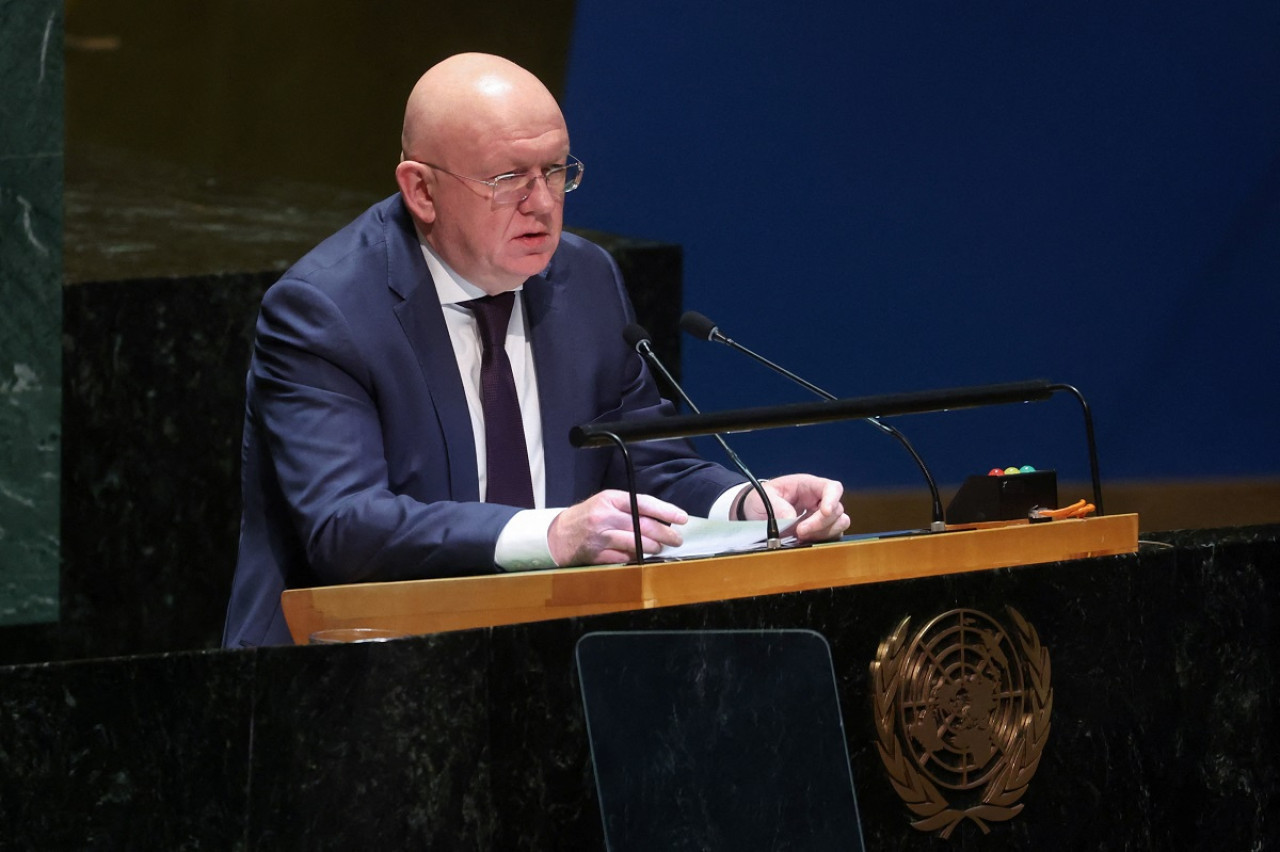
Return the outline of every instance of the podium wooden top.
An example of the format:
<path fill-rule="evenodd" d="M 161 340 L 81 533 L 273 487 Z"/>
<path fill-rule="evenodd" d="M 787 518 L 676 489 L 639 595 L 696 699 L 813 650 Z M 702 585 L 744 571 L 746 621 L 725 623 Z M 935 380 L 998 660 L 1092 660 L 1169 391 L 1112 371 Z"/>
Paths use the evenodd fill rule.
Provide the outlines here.
<path fill-rule="evenodd" d="M 317 630 L 355 627 L 378 628 L 405 634 L 422 634 L 902 579 L 1133 552 L 1137 550 L 1138 516 L 1130 514 L 1032 524 L 1022 522 L 1000 527 L 859 540 L 676 562 L 550 570 L 456 578 L 345 585 L 285 590 L 282 606 L 294 641 L 304 645 Z"/>

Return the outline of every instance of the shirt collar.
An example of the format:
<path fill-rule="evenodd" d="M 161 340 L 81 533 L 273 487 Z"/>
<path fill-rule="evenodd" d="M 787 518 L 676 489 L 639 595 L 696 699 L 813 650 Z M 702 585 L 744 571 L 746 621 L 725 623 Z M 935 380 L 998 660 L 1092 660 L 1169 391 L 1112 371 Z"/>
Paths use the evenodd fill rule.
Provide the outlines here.
<path fill-rule="evenodd" d="M 437 253 L 424 241 L 419 241 L 441 305 L 455 305 L 486 296 L 485 291 L 471 283 L 461 276 L 439 257 Z M 514 290 L 516 293 L 523 289 L 523 284 Z"/>

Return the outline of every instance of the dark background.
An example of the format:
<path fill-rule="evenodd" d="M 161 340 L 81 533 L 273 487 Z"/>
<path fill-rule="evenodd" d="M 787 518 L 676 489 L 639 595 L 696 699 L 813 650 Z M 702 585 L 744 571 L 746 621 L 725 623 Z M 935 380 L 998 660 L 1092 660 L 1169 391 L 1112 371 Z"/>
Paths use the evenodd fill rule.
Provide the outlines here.
<path fill-rule="evenodd" d="M 685 304 L 721 320 L 725 332 L 844 396 L 1045 377 L 1079 386 L 1096 410 L 1104 474 L 1113 480 L 1275 476 L 1280 470 L 1275 428 L 1280 408 L 1275 379 L 1280 359 L 1280 5 L 1264 0 L 1028 4 L 995 0 L 963 2 L 620 3 L 580 0 L 566 86 L 566 112 L 589 176 L 569 216 L 601 228 L 678 242 L 685 247 Z M 1086 478 L 1078 420 L 1065 398 L 1040 406 L 898 420 L 944 482 L 1012 463 L 1057 468 L 1066 479 Z M 791 440 L 772 435 L 755 440 L 748 456 L 770 472 L 795 467 L 831 470 L 855 487 L 913 483 L 912 466 L 871 430 L 842 427 Z M 688 344 L 684 356 L 690 394 L 708 410 L 796 397 L 800 394 L 722 349 Z"/>

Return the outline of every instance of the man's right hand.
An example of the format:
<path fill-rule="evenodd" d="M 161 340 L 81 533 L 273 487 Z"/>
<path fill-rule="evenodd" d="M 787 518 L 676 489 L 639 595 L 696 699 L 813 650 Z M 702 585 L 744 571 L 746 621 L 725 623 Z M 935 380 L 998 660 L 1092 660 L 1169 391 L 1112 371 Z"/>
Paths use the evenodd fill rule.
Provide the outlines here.
<path fill-rule="evenodd" d="M 617 563 L 625 563 L 635 558 L 635 540 L 628 492 L 607 489 L 563 511 L 552 522 L 548 531 L 548 543 L 552 557 L 558 566 Z M 640 520 L 641 543 L 645 553 L 656 553 L 664 546 L 678 546 L 683 543 L 682 535 L 670 525 L 688 523 L 688 514 L 678 507 L 643 493 L 637 497 Z"/>

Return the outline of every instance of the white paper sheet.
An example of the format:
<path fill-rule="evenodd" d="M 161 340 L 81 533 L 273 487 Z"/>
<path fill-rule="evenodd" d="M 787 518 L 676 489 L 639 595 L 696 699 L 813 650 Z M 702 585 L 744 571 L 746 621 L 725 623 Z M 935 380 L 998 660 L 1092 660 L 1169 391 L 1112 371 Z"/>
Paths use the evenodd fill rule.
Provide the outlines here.
<path fill-rule="evenodd" d="M 680 559 L 707 556 L 718 554 L 750 551 L 765 548 L 767 541 L 767 521 L 740 521 L 720 520 L 692 517 L 686 525 L 676 525 L 685 541 L 680 547 L 666 547 L 656 555 L 661 559 Z M 803 515 L 779 523 L 779 533 L 784 546 L 797 543 L 792 531 Z"/>

